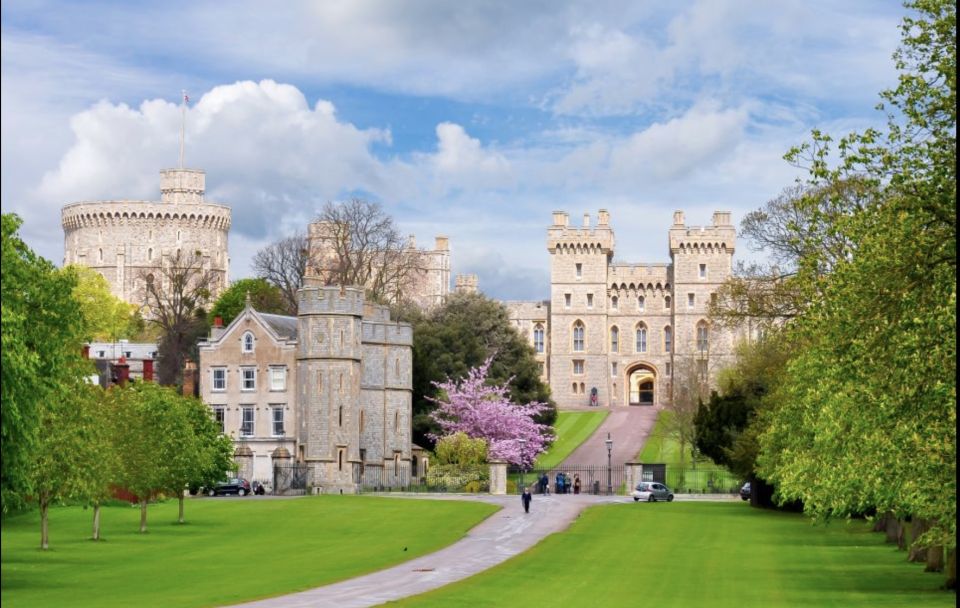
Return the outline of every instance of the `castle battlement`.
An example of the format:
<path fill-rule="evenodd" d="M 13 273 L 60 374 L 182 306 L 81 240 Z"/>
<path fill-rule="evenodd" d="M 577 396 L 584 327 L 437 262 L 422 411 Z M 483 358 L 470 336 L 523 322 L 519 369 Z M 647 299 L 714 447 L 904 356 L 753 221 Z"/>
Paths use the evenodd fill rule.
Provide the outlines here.
<path fill-rule="evenodd" d="M 731 213 L 724 211 L 715 211 L 712 218 L 712 223 L 707 226 L 687 226 L 684 222 L 684 215 L 682 211 L 675 211 L 674 216 L 674 223 L 669 232 L 669 243 L 671 254 L 678 254 L 694 253 L 698 254 L 731 253 L 735 252 L 736 238 L 736 230 L 731 221 Z"/>
<path fill-rule="evenodd" d="M 364 313 L 364 289 L 356 287 L 324 286 L 307 284 L 298 291 L 298 309 L 301 315 L 308 314 L 335 314 L 362 317 Z"/>
<path fill-rule="evenodd" d="M 569 227 L 569 213 L 562 211 L 553 211 L 553 224 L 548 229 L 548 250 L 552 253 L 568 253 L 588 251 L 595 251 L 611 255 L 614 247 L 614 235 L 609 223 L 609 213 L 605 210 L 600 210 L 598 214 L 598 222 L 596 227 L 591 227 L 591 219 L 589 214 L 584 214 L 582 228 Z"/>

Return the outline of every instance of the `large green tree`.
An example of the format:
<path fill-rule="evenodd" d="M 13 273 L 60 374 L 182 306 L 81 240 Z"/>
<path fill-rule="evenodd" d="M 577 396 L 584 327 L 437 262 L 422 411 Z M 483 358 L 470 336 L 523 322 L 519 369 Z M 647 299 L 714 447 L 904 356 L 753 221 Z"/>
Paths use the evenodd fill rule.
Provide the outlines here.
<path fill-rule="evenodd" d="M 423 316 L 419 316 L 407 309 L 405 318 L 414 324 L 413 379 L 414 438 L 417 443 L 427 446 L 434 444 L 426 434 L 439 431 L 429 414 L 436 406 L 430 399 L 438 396 L 438 390 L 434 383 L 463 378 L 471 368 L 482 366 L 488 357 L 493 357 L 487 380 L 493 384 L 508 383 L 510 398 L 517 403 L 542 402 L 551 404 L 549 387 L 540 380 L 540 371 L 532 348 L 510 323 L 507 311 L 503 305 L 480 294 L 452 294 L 444 305 Z M 537 417 L 537 422 L 549 424 L 555 420 L 556 414 L 555 406 Z"/>
<path fill-rule="evenodd" d="M 253 308 L 259 312 L 279 314 L 287 314 L 287 304 L 282 291 L 277 287 L 263 278 L 247 278 L 233 282 L 230 287 L 221 293 L 211 309 L 210 317 L 220 317 L 226 326 L 243 311 L 248 297 Z"/>
<path fill-rule="evenodd" d="M 19 237 L 20 218 L 12 214 L 2 214 L 2 257 L 0 261 L 0 305 L 2 309 L 2 344 L 0 348 L 0 409 L 2 413 L 0 436 L 0 498 L 4 513 L 20 505 L 32 491 L 31 459 L 38 445 L 42 408 L 85 372 L 80 360 L 84 327 L 82 315 L 72 295 L 76 282 L 74 277 L 53 267 L 51 263 L 35 254 Z"/>
<path fill-rule="evenodd" d="M 122 338 L 129 339 L 140 334 L 143 330 L 143 321 L 139 314 L 135 305 L 123 301 L 112 294 L 107 280 L 97 271 L 85 266 L 71 265 L 64 269 L 76 278 L 76 286 L 73 291 L 73 295 L 79 306 L 84 320 L 85 332 L 84 339 L 91 341 L 115 341 Z"/>

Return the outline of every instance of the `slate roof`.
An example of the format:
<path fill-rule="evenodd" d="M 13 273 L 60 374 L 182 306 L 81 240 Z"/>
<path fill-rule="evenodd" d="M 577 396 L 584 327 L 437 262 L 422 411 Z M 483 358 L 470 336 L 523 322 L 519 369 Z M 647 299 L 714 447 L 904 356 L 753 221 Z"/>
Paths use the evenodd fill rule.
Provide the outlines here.
<path fill-rule="evenodd" d="M 258 313 L 265 323 L 267 323 L 280 337 L 293 340 L 296 340 L 298 336 L 298 321 L 297 317 L 263 313 Z"/>

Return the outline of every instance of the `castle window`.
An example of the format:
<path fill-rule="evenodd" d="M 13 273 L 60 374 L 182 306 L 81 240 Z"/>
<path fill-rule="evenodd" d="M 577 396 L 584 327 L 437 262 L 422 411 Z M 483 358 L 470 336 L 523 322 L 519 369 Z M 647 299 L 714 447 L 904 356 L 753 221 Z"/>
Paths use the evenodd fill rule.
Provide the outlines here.
<path fill-rule="evenodd" d="M 343 461 L 344 451 L 341 447 L 341 449 L 338 449 L 338 470 L 341 471 L 343 470 Z"/>
<path fill-rule="evenodd" d="M 152 261 L 153 255 L 153 250 L 152 248 L 148 248 L 148 261 Z"/>
<path fill-rule="evenodd" d="M 285 435 L 284 424 L 284 410 L 282 406 L 274 406 L 271 411 L 272 413 L 272 434 L 276 437 L 281 437 Z"/>
<path fill-rule="evenodd" d="M 611 376 L 616 378 L 617 374 L 617 367 L 618 367 L 616 362 L 612 362 L 611 365 Z"/>
<path fill-rule="evenodd" d="M 611 299 L 611 307 L 614 311 L 618 309 L 618 297 L 614 295 Z"/>
<path fill-rule="evenodd" d="M 101 247 L 99 250 L 98 248 L 98 260 L 99 262 L 103 262 L 104 258 L 103 255 L 103 251 Z"/>
<path fill-rule="evenodd" d="M 575 383 L 573 383 L 572 386 L 572 392 L 573 394 L 577 394 L 578 390 L 578 385 Z"/>
<path fill-rule="evenodd" d="M 256 368 L 252 367 L 245 367 L 241 368 L 241 376 L 242 380 L 241 389 L 243 391 L 252 391 L 256 390 Z"/>
<path fill-rule="evenodd" d="M 399 411 L 396 411 L 395 414 L 394 423 L 394 427 L 395 431 L 399 432 L 400 428 L 400 422 Z"/>
<path fill-rule="evenodd" d="M 614 353 L 619 352 L 619 330 L 617 326 L 613 326 L 610 330 L 610 350 Z"/>
<path fill-rule="evenodd" d="M 541 361 L 542 362 L 538 362 L 538 367 L 540 377 L 541 376 L 543 376 L 545 372 L 545 363 Z"/>
<path fill-rule="evenodd" d="M 226 368 L 220 367 L 212 369 L 212 391 L 226 391 Z"/>
<path fill-rule="evenodd" d="M 240 435 L 244 437 L 249 437 L 254 435 L 255 427 L 254 408 L 251 406 L 244 406 L 242 409 L 242 419 L 240 431 Z"/>
<path fill-rule="evenodd" d="M 177 232 L 177 241 L 180 241 L 181 239 L 181 232 L 179 229 Z"/>
<path fill-rule="evenodd" d="M 585 385 L 582 381 L 579 385 L 579 390 L 580 394 L 585 394 Z"/>
<path fill-rule="evenodd" d="M 707 277 L 707 268 L 706 264 L 702 263 L 700 264 L 699 265 L 699 278 L 704 279 Z"/>
<path fill-rule="evenodd" d="M 709 332 L 707 324 L 702 321 L 697 326 L 697 350 L 702 354 L 706 353 L 709 348 Z"/>
<path fill-rule="evenodd" d="M 575 360 L 571 363 L 573 363 L 573 374 L 578 375 L 582 375 L 584 372 L 584 360 Z"/>
<path fill-rule="evenodd" d="M 395 476 L 399 476 L 399 470 L 400 456 L 399 454 L 395 454 L 394 465 L 394 472 Z"/>
<path fill-rule="evenodd" d="M 695 306 L 695 294 L 693 293 L 688 293 L 687 295 L 688 309 L 693 309 Z"/>
<path fill-rule="evenodd" d="M 544 343 L 545 334 L 543 325 L 538 323 L 535 327 L 533 332 L 534 340 L 534 348 L 536 353 L 545 353 L 545 341 Z"/>
<path fill-rule="evenodd" d="M 672 300 L 670 296 L 666 296 L 664 299 L 664 308 L 666 309 L 670 309 L 671 307 L 671 300 Z"/>
<path fill-rule="evenodd" d="M 637 309 L 640 313 L 645 311 L 645 297 L 643 296 L 639 296 L 637 302 Z"/>
<path fill-rule="evenodd" d="M 594 308 L 593 307 L 593 294 L 591 293 L 592 294 L 587 294 L 587 307 L 590 309 Z"/>
<path fill-rule="evenodd" d="M 582 276 L 582 263 L 576 263 L 575 267 L 576 271 L 576 278 L 581 280 Z"/>
<path fill-rule="evenodd" d="M 342 427 L 343 425 L 343 407 L 341 404 L 338 409 L 338 426 Z"/>
<path fill-rule="evenodd" d="M 572 295 L 568 293 L 564 295 L 564 300 L 565 308 L 569 309 L 571 306 L 572 299 Z"/>
<path fill-rule="evenodd" d="M 255 342 L 253 334 L 251 332 L 247 332 L 243 335 L 242 342 L 242 352 L 246 353 L 250 353 L 254 352 L 254 342 Z"/>
<path fill-rule="evenodd" d="M 573 326 L 573 352 L 583 352 L 585 344 L 585 327 L 581 321 L 576 321 Z"/>
<path fill-rule="evenodd" d="M 668 353 L 672 352 L 672 329 L 669 325 L 664 328 L 664 352 Z"/>
<path fill-rule="evenodd" d="M 637 326 L 636 333 L 636 353 L 647 353 L 647 328 L 642 322 Z"/>

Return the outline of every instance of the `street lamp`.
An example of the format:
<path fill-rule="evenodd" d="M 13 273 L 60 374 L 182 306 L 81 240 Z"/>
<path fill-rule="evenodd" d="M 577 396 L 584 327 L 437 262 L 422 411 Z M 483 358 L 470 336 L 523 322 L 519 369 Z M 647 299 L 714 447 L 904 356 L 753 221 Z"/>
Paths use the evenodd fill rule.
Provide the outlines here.
<path fill-rule="evenodd" d="M 613 439 L 612 441 L 609 431 L 607 438 L 605 441 L 608 453 L 608 495 L 612 495 L 612 472 L 611 463 L 612 453 Z"/>
<path fill-rule="evenodd" d="M 521 448 L 521 465 L 520 482 L 520 486 L 521 494 L 524 487 L 525 460 L 525 448 L 527 441 L 525 438 L 520 438 L 519 441 Z"/>

